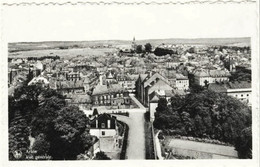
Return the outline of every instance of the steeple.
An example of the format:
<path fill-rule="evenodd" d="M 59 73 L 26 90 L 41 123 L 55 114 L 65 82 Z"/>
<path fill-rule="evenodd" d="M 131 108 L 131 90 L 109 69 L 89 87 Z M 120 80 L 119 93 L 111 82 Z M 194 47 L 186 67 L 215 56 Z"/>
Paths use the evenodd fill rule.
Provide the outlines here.
<path fill-rule="evenodd" d="M 135 50 L 136 48 L 135 35 L 133 38 L 132 45 L 132 49 Z"/>

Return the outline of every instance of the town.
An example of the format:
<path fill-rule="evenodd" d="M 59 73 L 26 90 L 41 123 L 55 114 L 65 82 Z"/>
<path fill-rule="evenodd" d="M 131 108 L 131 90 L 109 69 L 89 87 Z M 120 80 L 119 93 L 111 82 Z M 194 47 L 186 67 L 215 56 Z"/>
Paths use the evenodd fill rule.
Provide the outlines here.
<path fill-rule="evenodd" d="M 251 110 L 252 106 L 251 63 L 251 50 L 250 45 L 240 46 L 230 44 L 162 43 L 145 42 L 141 43 L 134 37 L 131 42 L 122 44 L 106 44 L 94 43 L 88 46 L 62 43 L 52 48 L 34 49 L 29 47 L 24 49 L 18 48 L 24 45 L 9 44 L 8 71 L 9 117 L 9 160 L 50 160 L 85 160 L 156 159 L 162 160 L 171 159 L 223 159 L 252 158 Z M 69 55 L 72 51 L 75 55 Z"/>

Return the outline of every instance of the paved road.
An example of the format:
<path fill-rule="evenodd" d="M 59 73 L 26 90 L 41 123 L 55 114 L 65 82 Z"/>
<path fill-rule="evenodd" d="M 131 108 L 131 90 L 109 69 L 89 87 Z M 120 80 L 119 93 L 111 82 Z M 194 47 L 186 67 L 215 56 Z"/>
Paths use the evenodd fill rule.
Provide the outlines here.
<path fill-rule="evenodd" d="M 128 144 L 126 155 L 126 159 L 130 159 L 134 160 L 141 159 L 145 159 L 145 140 L 144 121 L 145 123 L 144 117 L 144 113 L 140 113 L 136 112 L 134 113 L 129 113 L 129 117 L 118 115 L 113 115 L 117 117 L 117 119 L 128 124 L 129 127 Z"/>

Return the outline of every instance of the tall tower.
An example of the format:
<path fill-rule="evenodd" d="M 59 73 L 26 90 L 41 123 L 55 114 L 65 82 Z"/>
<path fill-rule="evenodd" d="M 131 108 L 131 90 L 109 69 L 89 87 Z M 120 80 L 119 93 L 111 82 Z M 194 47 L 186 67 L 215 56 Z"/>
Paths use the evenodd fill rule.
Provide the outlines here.
<path fill-rule="evenodd" d="M 135 37 L 133 37 L 132 46 L 132 50 L 136 50 L 136 46 Z"/>

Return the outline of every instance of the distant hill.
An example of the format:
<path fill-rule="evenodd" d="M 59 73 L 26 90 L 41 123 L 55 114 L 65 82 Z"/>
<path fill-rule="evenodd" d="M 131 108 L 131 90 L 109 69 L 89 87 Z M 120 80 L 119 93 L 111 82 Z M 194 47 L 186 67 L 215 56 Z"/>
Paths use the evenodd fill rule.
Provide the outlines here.
<path fill-rule="evenodd" d="M 250 38 L 246 37 L 244 38 L 203 38 L 185 39 L 179 38 L 163 39 L 159 39 L 141 40 L 136 42 L 140 42 L 140 44 L 150 43 L 153 45 L 159 45 L 163 43 L 166 44 L 181 44 L 206 45 L 233 45 L 246 46 L 250 46 Z"/>
<path fill-rule="evenodd" d="M 96 41 L 55 41 L 33 42 L 27 42 L 9 43 L 8 46 L 9 52 L 27 51 L 34 50 L 58 49 L 67 48 L 83 48 L 100 45 L 110 45 L 114 46 L 127 45 L 131 45 L 132 40 L 100 40 Z M 168 39 L 155 39 L 137 40 L 136 42 L 137 44 L 141 44 L 143 45 L 147 43 L 151 43 L 152 45 L 157 46 L 163 43 L 166 44 L 181 44 L 202 45 L 219 45 L 240 46 L 250 46 L 250 38 L 205 38 L 187 39 L 175 38 L 172 38 Z"/>

